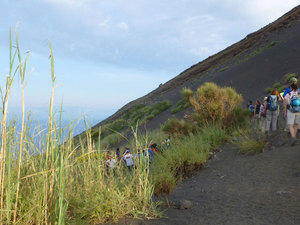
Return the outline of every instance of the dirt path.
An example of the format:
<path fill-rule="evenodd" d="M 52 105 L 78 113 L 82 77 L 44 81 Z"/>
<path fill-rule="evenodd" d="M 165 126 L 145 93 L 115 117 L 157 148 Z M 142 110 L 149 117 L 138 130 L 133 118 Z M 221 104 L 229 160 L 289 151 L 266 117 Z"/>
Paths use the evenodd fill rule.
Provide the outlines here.
<path fill-rule="evenodd" d="M 213 159 L 208 162 L 205 168 L 201 170 L 199 174 L 187 180 L 178 186 L 174 192 L 169 198 L 170 202 L 175 202 L 183 199 L 192 201 L 193 205 L 190 209 L 181 210 L 173 208 L 167 209 L 165 213 L 166 218 L 146 221 L 123 221 L 123 224 L 129 224 L 150 225 L 154 224 L 165 225 L 182 225 L 186 224 L 190 225 L 194 224 L 217 225 L 221 224 L 236 225 L 250 224 L 257 225 L 265 225 L 269 224 L 288 225 L 300 224 L 300 146 L 282 146 L 255 156 L 248 156 L 237 153 L 236 147 L 231 144 L 227 144 L 217 153 Z"/>

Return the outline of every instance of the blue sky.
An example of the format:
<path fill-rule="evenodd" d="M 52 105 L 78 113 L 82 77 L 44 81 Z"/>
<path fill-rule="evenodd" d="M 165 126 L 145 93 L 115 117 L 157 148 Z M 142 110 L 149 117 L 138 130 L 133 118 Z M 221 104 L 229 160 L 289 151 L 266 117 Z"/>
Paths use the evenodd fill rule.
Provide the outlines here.
<path fill-rule="evenodd" d="M 110 115 L 127 103 L 146 94 L 177 75 L 194 64 L 242 39 L 248 34 L 257 30 L 273 21 L 299 4 L 299 0 L 162 0 L 5 0 L 0 0 L 0 79 L 2 88 L 8 69 L 9 28 L 17 28 L 23 59 L 30 50 L 30 56 L 27 72 L 28 84 L 25 90 L 26 103 L 27 109 L 31 109 L 42 117 L 47 111 L 51 90 L 49 51 L 48 41 L 52 43 L 55 61 L 55 73 L 57 77 L 57 85 L 55 97 L 55 106 L 63 104 L 66 116 L 73 118 L 85 114 L 89 115 L 94 123 Z M 12 112 L 17 112 L 20 105 L 20 82 L 16 78 L 9 104 Z"/>

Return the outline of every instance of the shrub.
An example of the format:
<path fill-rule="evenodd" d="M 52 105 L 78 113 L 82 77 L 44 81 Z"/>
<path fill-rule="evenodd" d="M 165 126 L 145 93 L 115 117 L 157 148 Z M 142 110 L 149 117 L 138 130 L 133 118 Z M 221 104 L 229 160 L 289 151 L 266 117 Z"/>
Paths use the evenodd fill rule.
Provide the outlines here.
<path fill-rule="evenodd" d="M 192 122 L 187 122 L 182 119 L 183 120 L 180 120 L 176 118 L 170 118 L 172 119 L 168 119 L 168 121 L 162 125 L 161 129 L 168 135 L 180 137 L 188 135 L 191 133 L 195 133 L 197 129 L 195 124 L 191 123 Z"/>
<path fill-rule="evenodd" d="M 273 88 L 266 88 L 265 91 L 266 95 L 267 94 L 271 93 L 272 89 Z"/>
<path fill-rule="evenodd" d="M 243 99 L 241 95 L 239 94 L 233 89 L 229 87 L 219 87 L 213 83 L 205 83 L 204 85 L 200 86 L 197 90 L 196 96 L 189 97 L 190 104 L 194 107 L 194 113 L 191 117 L 192 121 L 196 121 L 200 126 L 212 124 L 215 124 L 221 121 L 221 123 L 227 120 L 227 116 L 228 118 L 232 112 L 232 110 L 242 103 Z"/>
<path fill-rule="evenodd" d="M 275 89 L 277 89 L 281 87 L 281 83 L 280 82 L 276 82 L 278 83 L 273 84 L 272 88 Z"/>
<path fill-rule="evenodd" d="M 248 126 L 249 122 L 249 117 L 251 113 L 248 109 L 244 109 L 240 107 L 237 107 L 233 109 L 231 114 L 224 120 L 224 127 L 226 127 L 226 129 L 231 130 L 237 128 L 244 128 Z"/>
<path fill-rule="evenodd" d="M 176 104 L 175 106 L 171 111 L 172 114 L 174 114 L 183 110 L 189 107 L 190 106 L 189 104 L 185 99 L 184 97 L 183 99 L 179 100 Z"/>

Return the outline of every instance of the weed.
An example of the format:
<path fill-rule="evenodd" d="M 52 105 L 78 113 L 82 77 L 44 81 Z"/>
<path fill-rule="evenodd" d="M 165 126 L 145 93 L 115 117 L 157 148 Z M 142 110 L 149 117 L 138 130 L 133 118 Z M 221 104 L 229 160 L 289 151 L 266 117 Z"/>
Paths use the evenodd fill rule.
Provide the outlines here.
<path fill-rule="evenodd" d="M 266 95 L 267 94 L 271 93 L 272 89 L 273 88 L 266 88 L 265 91 Z"/>

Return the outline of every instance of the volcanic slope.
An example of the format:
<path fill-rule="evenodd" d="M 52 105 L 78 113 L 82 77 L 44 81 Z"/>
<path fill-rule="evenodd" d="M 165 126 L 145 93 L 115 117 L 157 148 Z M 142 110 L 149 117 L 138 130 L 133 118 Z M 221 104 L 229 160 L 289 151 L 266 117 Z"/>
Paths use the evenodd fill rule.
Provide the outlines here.
<path fill-rule="evenodd" d="M 221 86 L 230 86 L 243 95 L 245 101 L 261 98 L 266 95 L 265 89 L 272 86 L 275 82 L 281 81 L 284 75 L 288 73 L 295 73 L 298 75 L 300 71 L 300 5 L 299 5 L 283 16 L 274 22 L 251 34 L 247 35 L 247 37 L 235 44 L 197 64 L 194 65 L 180 74 L 143 97 L 135 100 L 129 103 L 117 111 L 117 112 L 93 127 L 94 129 L 116 119 L 120 118 L 125 111 L 141 103 L 149 105 L 166 100 L 170 101 L 174 107 L 175 105 L 182 97 L 181 91 L 183 87 L 188 87 L 194 90 L 205 82 L 214 82 Z M 158 127 L 169 118 L 173 116 L 170 108 L 147 122 L 147 129 L 153 129 Z M 180 112 L 174 115 L 179 118 L 183 117 L 184 113 Z"/>

